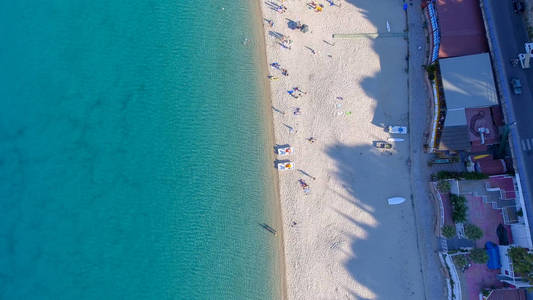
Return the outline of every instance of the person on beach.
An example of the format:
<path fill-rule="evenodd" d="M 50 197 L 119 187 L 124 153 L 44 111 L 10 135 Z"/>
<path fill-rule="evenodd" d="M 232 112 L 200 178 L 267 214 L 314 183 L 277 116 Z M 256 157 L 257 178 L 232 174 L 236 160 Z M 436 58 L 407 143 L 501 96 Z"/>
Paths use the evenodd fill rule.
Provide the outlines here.
<path fill-rule="evenodd" d="M 297 129 L 296 131 L 293 127 L 289 127 L 289 134 L 296 134 L 297 133 Z"/>
<path fill-rule="evenodd" d="M 298 87 L 294 87 L 293 90 L 297 91 L 306 95 L 308 93 L 304 91 L 303 91 Z"/>
<path fill-rule="evenodd" d="M 298 107 L 297 107 L 294 112 L 294 115 L 301 115 L 301 109 Z"/>
<path fill-rule="evenodd" d="M 294 90 L 289 90 L 288 93 L 289 95 L 296 99 L 298 99 L 298 96 L 294 94 Z"/>
<path fill-rule="evenodd" d="M 287 76 L 289 75 L 287 70 L 286 69 L 282 69 L 282 75 Z"/>
<path fill-rule="evenodd" d="M 317 140 L 313 137 L 311 137 L 307 139 L 310 143 L 313 143 Z"/>

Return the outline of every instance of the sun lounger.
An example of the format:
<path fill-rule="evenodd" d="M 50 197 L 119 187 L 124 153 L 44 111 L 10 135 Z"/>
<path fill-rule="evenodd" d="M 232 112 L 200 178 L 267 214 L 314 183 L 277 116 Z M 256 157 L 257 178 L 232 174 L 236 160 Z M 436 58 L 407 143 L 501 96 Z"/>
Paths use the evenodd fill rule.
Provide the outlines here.
<path fill-rule="evenodd" d="M 289 170 L 294 169 L 294 165 L 292 161 L 291 163 L 290 161 L 288 162 L 279 162 L 277 165 L 278 170 Z"/>
<path fill-rule="evenodd" d="M 277 151 L 278 155 L 282 155 L 281 156 L 292 154 L 293 150 L 293 148 L 289 146 L 290 147 L 286 147 L 278 148 Z"/>

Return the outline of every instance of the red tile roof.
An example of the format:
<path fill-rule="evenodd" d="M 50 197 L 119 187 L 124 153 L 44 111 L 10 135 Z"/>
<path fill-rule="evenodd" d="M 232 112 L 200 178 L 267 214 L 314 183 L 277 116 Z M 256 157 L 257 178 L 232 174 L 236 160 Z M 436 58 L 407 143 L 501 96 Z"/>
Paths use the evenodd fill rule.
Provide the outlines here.
<path fill-rule="evenodd" d="M 437 0 L 437 10 L 441 35 L 441 41 L 439 53 L 439 58 L 453 57 L 488 52 L 488 45 L 485 34 L 485 31 L 479 4 L 479 0 Z"/>
<path fill-rule="evenodd" d="M 498 289 L 493 291 L 488 300 L 526 300 L 526 294 L 525 290 L 521 289 Z"/>
<path fill-rule="evenodd" d="M 479 131 L 480 128 L 485 128 L 490 132 L 484 134 L 484 145 L 491 145 L 499 143 L 498 135 L 498 131 L 494 124 L 492 117 L 491 111 L 490 107 L 485 107 L 483 108 L 469 108 L 465 109 L 465 113 L 467 121 L 468 130 L 469 138 L 473 145 L 481 145 L 481 135 Z"/>
<path fill-rule="evenodd" d="M 500 176 L 492 176 L 489 178 L 489 182 L 491 187 L 499 187 L 502 191 L 503 196 L 504 194 L 504 199 L 515 199 L 516 197 L 515 186 L 513 178 L 509 176 L 503 175 Z"/>

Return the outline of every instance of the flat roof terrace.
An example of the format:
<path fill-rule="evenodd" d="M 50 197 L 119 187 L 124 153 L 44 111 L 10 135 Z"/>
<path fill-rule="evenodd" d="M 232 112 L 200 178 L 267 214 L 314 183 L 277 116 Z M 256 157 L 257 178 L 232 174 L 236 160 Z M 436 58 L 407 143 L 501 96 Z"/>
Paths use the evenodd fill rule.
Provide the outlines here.
<path fill-rule="evenodd" d="M 488 44 L 486 39 L 484 26 L 480 6 L 478 0 L 438 0 L 436 4 L 439 21 L 441 40 L 439 52 L 439 58 L 444 58 L 468 55 L 488 52 Z"/>
<path fill-rule="evenodd" d="M 449 125 L 466 125 L 466 117 L 463 109 L 470 108 L 490 107 L 499 104 L 497 97 L 490 59 L 488 52 L 480 54 L 459 57 L 443 59 L 439 61 L 446 104 L 448 112 L 456 110 L 461 110 L 461 120 Z"/>

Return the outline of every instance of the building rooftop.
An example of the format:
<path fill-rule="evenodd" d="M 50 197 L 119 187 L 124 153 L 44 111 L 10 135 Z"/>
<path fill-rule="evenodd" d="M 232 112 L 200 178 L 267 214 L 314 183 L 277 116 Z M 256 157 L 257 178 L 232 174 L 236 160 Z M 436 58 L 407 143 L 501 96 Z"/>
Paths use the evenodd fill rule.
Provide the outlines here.
<path fill-rule="evenodd" d="M 467 125 L 467 121 L 466 117 L 465 110 L 464 108 L 460 108 L 456 109 L 448 109 L 446 112 L 446 118 L 444 122 L 444 126 L 446 127 L 457 126 L 465 126 Z"/>
<path fill-rule="evenodd" d="M 526 300 L 526 291 L 523 289 L 495 289 L 491 294 L 488 300 Z"/>
<path fill-rule="evenodd" d="M 488 158 L 481 159 L 476 161 L 476 170 L 479 172 L 489 175 L 497 175 L 505 173 L 507 169 L 505 162 L 501 159 L 494 159 L 491 157 L 486 157 Z"/>
<path fill-rule="evenodd" d="M 491 111 L 493 119 L 494 122 L 496 126 L 502 126 L 505 124 L 502 111 L 500 106 L 493 106 L 492 108 L 491 106 Z"/>
<path fill-rule="evenodd" d="M 440 58 L 454 57 L 474 54 L 488 52 L 488 48 L 483 21 L 479 4 L 479 0 L 438 0 L 436 3 L 441 39 L 439 54 Z"/>
<path fill-rule="evenodd" d="M 439 147 L 437 147 L 441 150 L 464 151 L 469 151 L 471 146 L 469 139 L 467 126 L 449 126 L 443 128 L 440 140 Z"/>
<path fill-rule="evenodd" d="M 468 124 L 468 132 L 470 141 L 474 143 L 476 142 L 481 144 L 482 140 L 480 130 L 480 128 L 485 128 L 486 131 L 483 135 L 484 138 L 483 141 L 485 145 L 491 145 L 499 143 L 498 136 L 498 131 L 494 124 L 492 117 L 491 110 L 488 106 L 484 108 L 469 108 L 465 110 L 466 117 Z"/>
<path fill-rule="evenodd" d="M 516 197 L 516 193 L 514 181 L 514 178 L 510 176 L 502 175 L 500 176 L 491 176 L 489 179 L 490 186 L 494 188 L 499 188 L 502 192 L 504 199 L 515 199 Z"/>
<path fill-rule="evenodd" d="M 498 100 L 496 92 L 492 69 L 490 58 L 488 53 L 477 54 L 459 57 L 443 59 L 439 61 L 446 104 L 448 111 L 470 108 L 490 107 L 498 104 Z"/>

